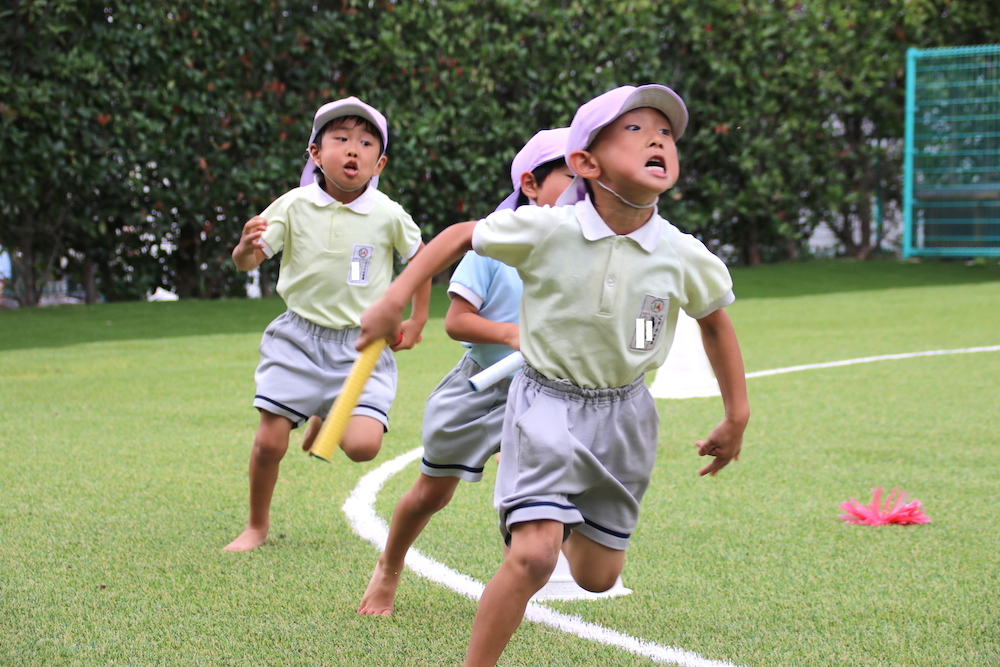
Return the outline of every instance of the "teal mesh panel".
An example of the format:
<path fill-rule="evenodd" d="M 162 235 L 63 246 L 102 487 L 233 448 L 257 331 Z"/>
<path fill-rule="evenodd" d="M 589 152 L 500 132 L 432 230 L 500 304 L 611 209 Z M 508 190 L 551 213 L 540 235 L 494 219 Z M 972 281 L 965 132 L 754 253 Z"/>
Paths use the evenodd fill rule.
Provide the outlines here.
<path fill-rule="evenodd" d="M 961 257 L 1000 256 L 1000 45 L 908 51 L 905 160 L 904 169 L 904 256 L 940 256 Z"/>

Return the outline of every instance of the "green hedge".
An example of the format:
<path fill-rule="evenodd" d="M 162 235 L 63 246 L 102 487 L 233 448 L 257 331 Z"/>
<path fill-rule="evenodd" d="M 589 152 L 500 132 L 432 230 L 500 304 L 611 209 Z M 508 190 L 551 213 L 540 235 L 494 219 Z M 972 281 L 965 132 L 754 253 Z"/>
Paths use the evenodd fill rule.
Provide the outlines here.
<path fill-rule="evenodd" d="M 682 181 L 660 204 L 664 215 L 733 260 L 748 264 L 789 256 L 820 221 L 828 221 L 858 257 L 871 252 L 872 196 L 898 197 L 904 54 L 906 47 L 1000 39 L 998 20 L 983 3 L 918 0 L 799 3 L 759 0 L 737 4 L 723 0 L 582 3 L 503 0 L 428 2 L 278 2 L 215 0 L 184 4 L 27 0 L 0 11 L 0 53 L 9 65 L 0 69 L 0 246 L 13 249 L 20 297 L 28 306 L 36 302 L 39 282 L 64 273 L 110 300 L 136 298 L 158 285 L 176 288 L 182 296 L 213 297 L 243 294 L 243 280 L 228 259 L 243 222 L 297 182 L 313 111 L 324 101 L 354 94 L 385 112 L 390 124 L 389 161 L 380 187 L 410 211 L 428 238 L 447 224 L 487 214 L 509 189 L 509 160 L 524 141 L 540 128 L 568 124 L 577 105 L 613 86 L 654 81 L 674 87 L 689 104 L 693 122 L 681 143 Z M 265 264 L 273 280 L 276 262 Z"/>

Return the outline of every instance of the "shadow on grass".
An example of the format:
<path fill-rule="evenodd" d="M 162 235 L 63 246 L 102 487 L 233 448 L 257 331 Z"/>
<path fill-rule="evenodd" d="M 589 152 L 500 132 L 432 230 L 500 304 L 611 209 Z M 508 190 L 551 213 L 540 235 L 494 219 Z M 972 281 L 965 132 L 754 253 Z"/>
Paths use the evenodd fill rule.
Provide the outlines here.
<path fill-rule="evenodd" d="M 54 347 L 91 342 L 137 339 L 154 339 L 197 335 L 262 333 L 268 323 L 285 309 L 282 299 L 273 297 L 259 300 L 240 299 L 217 301 L 140 302 L 7 310 L 0 312 L 0 351 L 7 350 Z M 927 261 L 923 262 L 822 260 L 732 269 L 738 299 L 778 298 L 852 291 L 1000 282 L 1000 264 L 968 266 L 963 262 Z M 443 318 L 449 304 L 444 285 L 436 285 L 433 292 L 430 312 L 431 318 Z"/>
<path fill-rule="evenodd" d="M 277 296 L 264 299 L 186 300 L 170 302 L 133 302 L 87 305 L 76 305 L 0 310 L 0 351 L 19 349 L 55 347 L 92 342 L 225 334 L 263 333 L 268 323 L 285 310 L 285 303 Z M 443 318 L 449 304 L 444 285 L 434 287 L 430 311 L 431 318 Z"/>

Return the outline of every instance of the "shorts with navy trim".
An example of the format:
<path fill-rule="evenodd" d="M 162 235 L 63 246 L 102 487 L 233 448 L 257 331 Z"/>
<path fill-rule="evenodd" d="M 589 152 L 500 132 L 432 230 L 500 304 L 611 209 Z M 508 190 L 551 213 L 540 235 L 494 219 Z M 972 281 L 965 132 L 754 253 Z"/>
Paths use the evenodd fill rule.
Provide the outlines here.
<path fill-rule="evenodd" d="M 484 467 L 489 458 L 499 450 L 506 402 L 511 379 L 506 378 L 478 393 L 470 386 L 469 379 L 483 369 L 466 353 L 456 366 L 445 376 L 427 400 L 423 422 L 423 441 L 424 451 L 420 467 L 421 473 L 433 477 L 456 477 L 473 483 L 482 480 Z"/>
<path fill-rule="evenodd" d="M 260 361 L 255 373 L 256 393 L 253 403 L 256 408 L 286 417 L 297 427 L 314 415 L 326 417 L 334 400 L 341 390 L 354 362 L 360 354 L 354 346 L 360 332 L 358 328 L 331 329 L 314 323 L 290 311 L 286 311 L 271 322 L 265 331 L 260 346 Z M 397 367 L 392 351 L 385 347 L 352 414 L 371 417 L 382 423 L 384 429 L 388 431 L 388 412 L 395 397 L 397 384 Z"/>
<path fill-rule="evenodd" d="M 640 501 L 648 485 L 656 454 L 659 415 L 642 376 L 627 387 L 588 390 L 565 381 L 549 380 L 528 366 L 511 381 L 502 437 L 503 447 L 495 493 L 501 533 L 509 545 L 511 528 L 515 523 L 552 519 L 611 549 L 624 550 L 637 523 Z"/>

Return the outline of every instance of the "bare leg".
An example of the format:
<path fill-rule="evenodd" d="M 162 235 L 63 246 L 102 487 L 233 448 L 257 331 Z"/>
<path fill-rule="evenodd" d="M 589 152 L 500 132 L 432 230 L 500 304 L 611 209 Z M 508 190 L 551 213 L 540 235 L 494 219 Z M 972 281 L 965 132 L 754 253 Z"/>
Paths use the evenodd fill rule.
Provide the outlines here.
<path fill-rule="evenodd" d="M 308 452 L 310 449 L 323 424 L 323 420 L 320 416 L 313 415 L 307 422 L 303 436 L 302 445 L 301 444 L 302 450 Z"/>
<path fill-rule="evenodd" d="M 600 544 L 577 532 L 573 532 L 562 548 L 574 579 L 581 588 L 593 592 L 603 592 L 612 588 L 621 572 L 624 564 L 625 551 L 613 549 Z"/>
<path fill-rule="evenodd" d="M 563 535 L 563 524 L 553 521 L 534 521 L 513 525 L 510 551 L 498 571 L 487 585 L 479 603 L 465 660 L 465 667 L 494 667 L 522 619 L 526 606 L 531 597 L 545 585 L 555 567 Z"/>
<path fill-rule="evenodd" d="M 286 452 L 292 423 L 287 418 L 262 410 L 260 414 L 260 421 L 250 458 L 249 473 L 250 497 L 249 503 L 250 509 L 248 523 L 242 534 L 223 549 L 229 551 L 247 551 L 259 547 L 266 539 L 269 528 L 269 511 L 281 460 Z"/>
<path fill-rule="evenodd" d="M 364 615 L 392 615 L 395 595 L 408 550 L 428 523 L 432 515 L 445 507 L 450 501 L 460 481 L 458 477 L 432 477 L 421 473 L 411 489 L 405 493 L 395 507 L 391 521 L 385 549 L 379 558 L 359 606 L 358 613 Z"/>
<path fill-rule="evenodd" d="M 352 461 L 359 462 L 369 461 L 375 458 L 381 447 L 384 430 L 383 424 L 374 418 L 362 415 L 354 415 L 349 420 L 340 444 L 343 451 Z"/>

